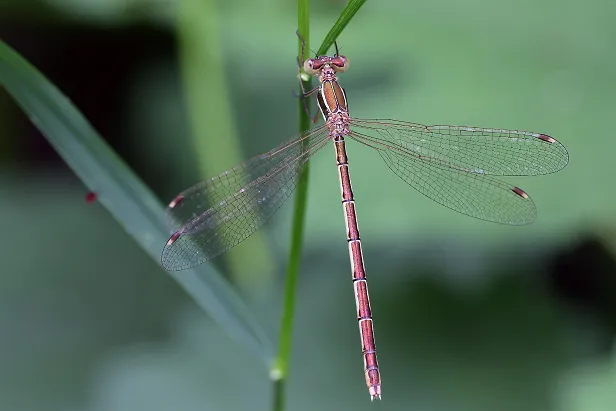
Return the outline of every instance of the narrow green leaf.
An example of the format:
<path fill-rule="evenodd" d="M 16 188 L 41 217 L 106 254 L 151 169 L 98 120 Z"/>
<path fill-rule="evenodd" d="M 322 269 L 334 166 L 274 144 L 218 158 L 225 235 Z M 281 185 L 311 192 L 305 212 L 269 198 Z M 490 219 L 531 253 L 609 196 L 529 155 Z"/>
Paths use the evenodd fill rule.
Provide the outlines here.
<path fill-rule="evenodd" d="M 346 26 L 367 0 L 350 0 L 349 2 L 340 15 L 338 19 L 325 37 L 325 38 L 321 46 L 317 51 L 317 55 L 325 55 Z"/>
<path fill-rule="evenodd" d="M 164 228 L 164 207 L 145 184 L 140 180 L 95 131 L 89 123 L 68 99 L 34 67 L 0 39 L 0 82 L 73 170 L 90 190 L 95 191 L 100 202 L 149 255 L 158 262 L 162 249 L 168 238 L 168 234 Z M 242 343 L 269 365 L 272 359 L 272 349 L 267 337 L 250 311 L 224 278 L 210 266 L 203 265 L 195 269 L 170 274 L 196 301 L 219 324 L 237 341 Z"/>

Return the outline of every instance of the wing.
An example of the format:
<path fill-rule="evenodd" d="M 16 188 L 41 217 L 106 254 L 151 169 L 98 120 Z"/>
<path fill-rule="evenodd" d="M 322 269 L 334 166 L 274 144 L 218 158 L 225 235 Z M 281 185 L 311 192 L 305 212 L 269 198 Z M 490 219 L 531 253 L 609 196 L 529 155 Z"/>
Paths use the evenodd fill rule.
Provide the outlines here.
<path fill-rule="evenodd" d="M 217 256 L 240 243 L 262 226 L 281 206 L 295 189 L 299 173 L 310 156 L 327 144 L 328 140 L 327 128 L 322 126 L 299 135 L 264 154 L 253 158 L 213 178 L 200 183 L 184 191 L 171 202 L 167 210 L 167 220 L 172 228 L 173 233 L 162 252 L 161 260 L 163 267 L 170 271 L 186 269 L 202 263 Z"/>
<path fill-rule="evenodd" d="M 532 200 L 523 190 L 493 178 L 481 173 L 474 173 L 460 170 L 454 167 L 446 167 L 436 161 L 427 161 L 415 154 L 410 156 L 403 152 L 393 149 L 389 146 L 366 139 L 361 135 L 353 131 L 351 137 L 364 144 L 376 149 L 390 169 L 404 181 L 421 193 L 440 204 L 463 214 L 487 221 L 513 225 L 522 225 L 531 223 L 536 217 L 536 208 Z"/>
<path fill-rule="evenodd" d="M 544 134 L 516 130 L 440 125 L 430 126 L 393 120 L 375 120 L 351 119 L 351 129 L 358 130 L 356 134 L 381 146 L 388 147 L 401 155 L 415 158 L 445 168 L 452 168 L 471 173 L 504 176 L 539 175 L 553 173 L 565 167 L 569 161 L 568 153 L 564 146 L 553 138 Z"/>
<path fill-rule="evenodd" d="M 182 227 L 200 216 L 213 205 L 235 193 L 250 182 L 266 174 L 281 164 L 300 157 L 302 153 L 313 152 L 315 147 L 327 136 L 325 127 L 321 126 L 295 136 L 276 147 L 266 153 L 256 156 L 241 163 L 213 178 L 200 182 L 180 193 L 170 202 L 166 211 L 166 222 L 171 234 L 174 233 Z"/>

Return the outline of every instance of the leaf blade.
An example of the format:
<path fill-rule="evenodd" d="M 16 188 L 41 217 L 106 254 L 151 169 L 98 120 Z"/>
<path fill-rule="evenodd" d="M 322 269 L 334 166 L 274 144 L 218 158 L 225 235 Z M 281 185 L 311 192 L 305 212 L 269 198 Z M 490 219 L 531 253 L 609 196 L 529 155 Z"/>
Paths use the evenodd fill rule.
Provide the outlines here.
<path fill-rule="evenodd" d="M 99 201 L 150 256 L 159 262 L 161 250 L 169 235 L 164 228 L 164 207 L 151 191 L 114 152 L 70 101 L 33 66 L 0 39 L 0 82 L 71 168 L 89 189 L 97 193 Z M 270 365 L 273 350 L 267 336 L 242 300 L 223 277 L 210 266 L 201 266 L 196 269 L 170 274 L 218 324 L 222 326 L 233 339 L 243 344 L 252 352 L 261 358 L 266 365 Z"/>
<path fill-rule="evenodd" d="M 367 0 L 350 0 L 346 7 L 344 8 L 339 17 L 325 37 L 323 42 L 317 52 L 317 56 L 325 55 L 334 42 L 354 16 Z"/>

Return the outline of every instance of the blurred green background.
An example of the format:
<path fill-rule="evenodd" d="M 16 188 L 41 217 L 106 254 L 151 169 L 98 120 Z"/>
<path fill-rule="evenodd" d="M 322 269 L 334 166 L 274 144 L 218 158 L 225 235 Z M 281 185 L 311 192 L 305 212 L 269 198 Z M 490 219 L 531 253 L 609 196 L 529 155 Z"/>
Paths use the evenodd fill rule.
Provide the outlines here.
<path fill-rule="evenodd" d="M 341 77 L 354 117 L 399 119 L 427 124 L 460 124 L 539 131 L 554 136 L 568 148 L 572 160 L 565 170 L 550 176 L 508 179 L 531 194 L 540 212 L 535 224 L 523 227 L 500 226 L 468 218 L 437 205 L 402 183 L 372 151 L 351 142 L 348 146 L 374 314 L 376 339 L 383 381 L 383 403 L 370 404 L 363 377 L 359 341 L 333 150 L 324 149 L 312 162 L 305 246 L 288 391 L 288 409 L 586 411 L 613 410 L 616 405 L 616 357 L 613 346 L 616 324 L 616 196 L 613 123 L 616 62 L 616 4 L 605 1 L 384 0 L 367 2 L 337 41 L 352 62 L 351 69 Z M 5 92 L 0 91 L 0 410 L 223 410 L 270 409 L 271 385 L 264 363 L 226 335 L 134 242 L 100 204 L 84 202 L 87 191 Z M 297 132 L 295 3 L 277 0 L 250 1 L 162 0 L 4 0 L 0 5 L 0 37 L 45 73 L 73 102 L 164 202 L 186 187 L 276 145 Z M 276 342 L 293 204 L 287 204 L 262 231 L 215 262 L 232 280 L 270 335 Z M 341 0 L 315 0 L 312 5 L 311 44 L 315 50 L 345 5 Z"/>

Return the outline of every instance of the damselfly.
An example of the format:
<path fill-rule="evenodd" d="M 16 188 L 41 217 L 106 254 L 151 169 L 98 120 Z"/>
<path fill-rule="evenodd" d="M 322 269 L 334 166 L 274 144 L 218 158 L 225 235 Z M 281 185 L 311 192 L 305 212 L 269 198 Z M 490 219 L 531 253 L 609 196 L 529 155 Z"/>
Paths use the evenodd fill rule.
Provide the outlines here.
<path fill-rule="evenodd" d="M 524 176 L 549 174 L 562 169 L 568 162 L 568 153 L 564 146 L 547 134 L 503 129 L 440 125 L 430 126 L 394 120 L 362 119 L 350 117 L 345 92 L 338 82 L 336 75 L 349 69 L 349 59 L 339 54 L 337 44 L 335 55 L 304 59 L 304 50 L 301 59 L 305 73 L 319 78 L 320 86 L 303 94 L 303 99 L 315 94 L 325 124 L 300 134 L 268 152 L 246 161 L 215 177 L 195 185 L 176 196 L 168 206 L 167 215 L 172 234 L 162 252 L 162 265 L 168 270 L 182 270 L 205 262 L 232 248 L 247 238 L 277 211 L 294 190 L 301 170 L 310 157 L 330 142 L 334 145 L 342 198 L 364 363 L 365 379 L 372 399 L 381 397 L 381 384 L 374 339 L 373 324 L 354 200 L 344 139 L 350 139 L 376 150 L 391 170 L 406 183 L 434 201 L 461 213 L 483 220 L 512 225 L 530 224 L 536 217 L 536 207 L 525 191 L 491 176 Z"/>

